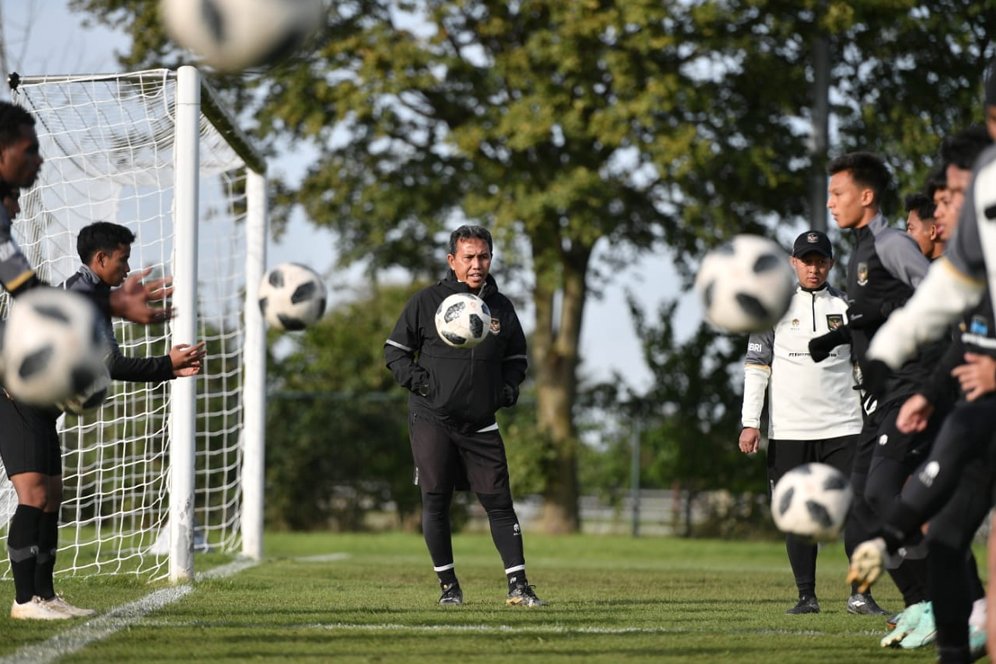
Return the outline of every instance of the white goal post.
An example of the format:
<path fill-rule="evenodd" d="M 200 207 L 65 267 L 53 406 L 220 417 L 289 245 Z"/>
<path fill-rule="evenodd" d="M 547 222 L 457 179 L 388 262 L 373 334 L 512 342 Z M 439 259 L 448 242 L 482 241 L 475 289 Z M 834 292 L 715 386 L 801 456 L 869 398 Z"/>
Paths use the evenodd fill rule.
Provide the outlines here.
<path fill-rule="evenodd" d="M 61 417 L 65 494 L 61 519 L 57 574 L 134 574 L 153 580 L 182 581 L 193 577 L 195 551 L 217 551 L 262 557 L 265 394 L 265 329 L 257 303 L 257 287 L 265 271 L 267 223 L 265 163 L 193 66 L 110 75 L 22 77 L 11 80 L 11 101 L 27 108 L 35 117 L 44 163 L 36 186 L 21 193 L 22 214 L 14 223 L 14 236 L 43 279 L 57 285 L 79 269 L 75 235 L 84 226 L 98 220 L 119 223 L 135 232 L 131 268 L 153 268 L 153 276 L 172 275 L 176 316 L 168 325 L 141 326 L 115 321 L 115 331 L 125 356 L 163 356 L 174 344 L 206 341 L 208 348 L 201 375 L 160 384 L 116 382 L 103 407 L 82 417 Z M 4 473 L 0 481 L 0 535 L 3 539 L 17 499 Z"/>

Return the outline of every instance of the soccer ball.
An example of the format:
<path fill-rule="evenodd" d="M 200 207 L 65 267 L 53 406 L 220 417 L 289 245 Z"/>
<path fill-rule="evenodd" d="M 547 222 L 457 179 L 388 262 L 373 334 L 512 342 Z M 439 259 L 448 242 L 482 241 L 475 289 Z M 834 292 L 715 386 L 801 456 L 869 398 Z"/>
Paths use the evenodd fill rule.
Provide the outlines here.
<path fill-rule="evenodd" d="M 818 463 L 808 463 L 797 467 L 784 474 L 773 489 L 771 511 L 776 525 L 781 531 L 818 540 L 830 540 L 836 538 L 844 524 L 853 496 L 849 481 L 841 472 L 829 465 Z"/>
<path fill-rule="evenodd" d="M 167 31 L 178 44 L 197 54 L 209 65 L 223 72 L 237 72 L 247 68 L 269 64 L 289 54 L 305 40 L 320 22 L 322 13 L 321 0 L 161 0 L 160 11 Z"/>
<path fill-rule="evenodd" d="M 291 331 L 301 330 L 320 319 L 325 310 L 327 293 L 322 278 L 313 270 L 297 263 L 284 263 L 275 267 L 265 274 L 259 286 L 259 305 L 266 321 L 272 326 L 280 330 Z"/>
<path fill-rule="evenodd" d="M 447 345 L 458 348 L 471 348 L 481 343 L 489 333 L 491 320 L 490 310 L 482 299 L 470 293 L 455 293 L 444 299 L 435 312 L 435 323 L 438 335 Z"/>
<path fill-rule="evenodd" d="M 36 288 L 14 300 L 3 334 L 3 385 L 11 396 L 27 404 L 45 406 L 79 403 L 79 409 L 99 405 L 110 382 L 106 363 L 109 347 L 100 315 L 92 302 L 80 294 L 53 288 Z"/>
<path fill-rule="evenodd" d="M 731 333 L 748 333 L 772 329 L 787 311 L 797 282 L 786 252 L 774 241 L 759 236 L 737 235 L 732 241 L 714 249 L 705 256 L 695 280 L 695 289 L 702 301 L 706 319 L 716 327 Z"/>
<path fill-rule="evenodd" d="M 78 415 L 98 407 L 104 402 L 107 397 L 111 384 L 111 378 L 107 365 L 107 356 L 102 366 L 103 371 L 99 372 L 92 382 L 87 385 L 81 390 L 67 399 L 56 404 L 61 410 Z"/>

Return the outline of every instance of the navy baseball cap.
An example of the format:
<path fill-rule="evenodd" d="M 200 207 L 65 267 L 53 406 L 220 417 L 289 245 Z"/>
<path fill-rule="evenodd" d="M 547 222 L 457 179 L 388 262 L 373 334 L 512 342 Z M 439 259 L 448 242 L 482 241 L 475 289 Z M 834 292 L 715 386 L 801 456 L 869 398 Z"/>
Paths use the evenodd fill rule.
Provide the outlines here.
<path fill-rule="evenodd" d="M 801 234 L 796 238 L 793 249 L 792 256 L 798 258 L 814 252 L 829 258 L 833 258 L 833 251 L 831 242 L 826 234 L 817 230 L 810 230 Z"/>

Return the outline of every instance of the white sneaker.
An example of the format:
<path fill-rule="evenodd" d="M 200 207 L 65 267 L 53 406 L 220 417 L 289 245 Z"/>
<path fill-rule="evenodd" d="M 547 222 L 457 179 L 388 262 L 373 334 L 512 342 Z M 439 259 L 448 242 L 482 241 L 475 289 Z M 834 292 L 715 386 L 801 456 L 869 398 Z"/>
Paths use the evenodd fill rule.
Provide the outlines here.
<path fill-rule="evenodd" d="M 63 620 L 73 618 L 70 614 L 62 612 L 55 607 L 50 605 L 37 596 L 34 596 L 29 602 L 21 603 L 17 603 L 15 598 L 10 614 L 11 619 L 30 620 Z"/>
<path fill-rule="evenodd" d="M 73 617 L 86 617 L 94 615 L 97 611 L 90 609 L 77 607 L 67 602 L 60 595 L 56 595 L 48 600 L 42 600 L 42 603 L 53 609 Z"/>

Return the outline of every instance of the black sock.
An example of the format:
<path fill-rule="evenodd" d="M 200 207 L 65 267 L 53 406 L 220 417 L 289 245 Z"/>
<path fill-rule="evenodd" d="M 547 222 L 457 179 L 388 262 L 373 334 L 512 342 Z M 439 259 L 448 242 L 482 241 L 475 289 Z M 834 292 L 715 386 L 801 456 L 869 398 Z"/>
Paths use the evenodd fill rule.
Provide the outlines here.
<path fill-rule="evenodd" d="M 445 570 L 437 571 L 437 577 L 441 586 L 445 586 L 456 583 L 458 582 L 454 567 L 450 567 Z"/>
<path fill-rule="evenodd" d="M 36 594 L 43 599 L 50 599 L 55 596 L 54 585 L 54 571 L 58 541 L 58 526 L 59 512 L 43 512 L 39 524 L 38 552 L 35 578 Z"/>
<path fill-rule="evenodd" d="M 35 580 L 40 522 L 43 513 L 41 509 L 19 503 L 10 522 L 8 533 L 8 552 L 15 589 L 16 601 L 20 604 L 29 602 L 36 593 Z"/>
<path fill-rule="evenodd" d="M 510 582 L 513 575 L 517 576 L 520 583 L 524 578 L 524 561 L 523 545 L 520 526 L 513 508 L 512 496 L 509 492 L 495 494 L 478 494 L 478 498 L 487 513 L 493 542 L 498 551 Z"/>
<path fill-rule="evenodd" d="M 927 563 L 925 559 L 911 559 L 907 558 L 902 561 L 897 568 L 888 570 L 890 575 L 903 596 L 905 606 L 911 606 L 929 599 L 926 586 L 927 578 Z M 958 567 L 961 572 L 964 568 L 963 564 Z"/>

